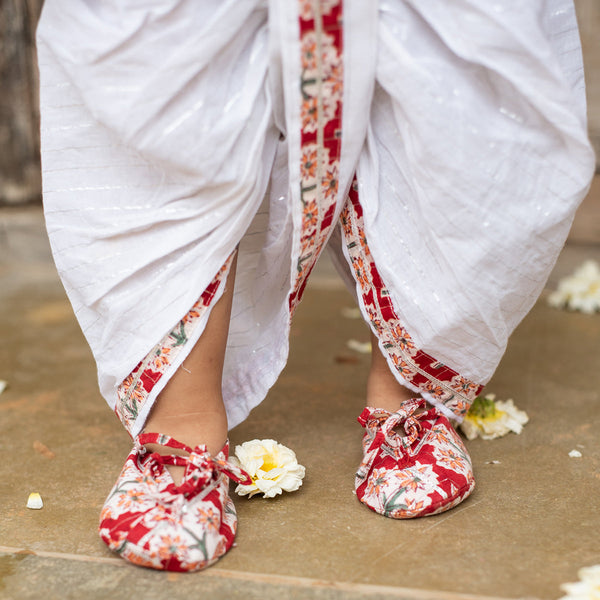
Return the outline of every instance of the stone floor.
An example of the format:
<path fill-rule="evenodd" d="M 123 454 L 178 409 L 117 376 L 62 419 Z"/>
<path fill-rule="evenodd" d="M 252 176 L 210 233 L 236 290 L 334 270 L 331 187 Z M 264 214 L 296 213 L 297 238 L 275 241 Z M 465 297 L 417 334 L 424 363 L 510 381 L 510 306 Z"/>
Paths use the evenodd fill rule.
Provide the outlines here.
<path fill-rule="evenodd" d="M 469 443 L 478 484 L 472 497 L 449 513 L 412 521 L 390 521 L 367 510 L 353 496 L 353 473 L 360 459 L 360 428 L 355 419 L 361 409 L 368 357 L 346 349 L 347 339 L 367 340 L 365 325 L 342 316 L 341 309 L 353 302 L 326 263 L 316 272 L 293 327 L 289 365 L 263 404 L 230 434 L 233 444 L 257 437 L 272 437 L 294 449 L 308 473 L 300 491 L 272 500 L 238 498 L 240 524 L 237 545 L 218 565 L 200 574 L 168 574 L 132 567 L 110 555 L 96 535 L 98 512 L 130 448 L 130 441 L 97 392 L 93 362 L 52 265 L 39 209 L 0 210 L 0 376 L 9 386 L 0 396 L 0 447 L 5 458 L 0 467 L 0 599 L 115 599 L 144 598 L 347 599 L 465 600 L 469 598 L 559 598 L 561 582 L 573 581 L 580 566 L 600 563 L 600 438 L 600 317 L 551 310 L 543 297 L 513 335 L 507 353 L 487 390 L 503 398 L 512 397 L 532 418 L 522 435 Z M 600 182 L 596 180 L 547 287 L 554 287 L 558 279 L 587 257 L 600 260 Z M 40 491 L 45 507 L 37 512 L 25 507 L 29 492 Z M 582 458 L 569 458 L 572 449 L 581 450 Z"/>

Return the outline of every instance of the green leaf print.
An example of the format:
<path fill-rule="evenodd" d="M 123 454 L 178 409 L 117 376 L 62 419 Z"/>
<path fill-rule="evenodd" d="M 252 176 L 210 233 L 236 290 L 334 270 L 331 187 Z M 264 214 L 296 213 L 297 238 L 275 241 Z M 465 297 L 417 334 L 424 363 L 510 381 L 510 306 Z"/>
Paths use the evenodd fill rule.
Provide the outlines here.
<path fill-rule="evenodd" d="M 176 341 L 173 347 L 184 345 L 188 340 L 185 330 L 183 320 L 179 324 L 179 332 L 175 329 L 170 333 L 170 337 Z"/>
<path fill-rule="evenodd" d="M 389 499 L 387 499 L 385 493 L 383 494 L 384 506 L 383 504 L 384 515 L 389 517 L 393 513 L 399 510 L 407 510 L 407 505 L 403 503 L 397 502 L 398 497 L 405 492 L 406 488 L 402 487 L 395 492 Z"/>

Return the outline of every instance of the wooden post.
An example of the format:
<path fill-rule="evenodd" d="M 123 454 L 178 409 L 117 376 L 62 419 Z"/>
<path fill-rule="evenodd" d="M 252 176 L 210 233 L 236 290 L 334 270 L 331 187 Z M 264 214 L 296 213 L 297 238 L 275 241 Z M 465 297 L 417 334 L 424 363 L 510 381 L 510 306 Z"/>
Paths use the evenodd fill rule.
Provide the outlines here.
<path fill-rule="evenodd" d="M 0 201 L 0 205 L 10 205 L 41 201 L 41 187 L 39 145 L 38 79 L 35 50 L 35 29 L 40 12 L 43 0 L 0 0 Z"/>

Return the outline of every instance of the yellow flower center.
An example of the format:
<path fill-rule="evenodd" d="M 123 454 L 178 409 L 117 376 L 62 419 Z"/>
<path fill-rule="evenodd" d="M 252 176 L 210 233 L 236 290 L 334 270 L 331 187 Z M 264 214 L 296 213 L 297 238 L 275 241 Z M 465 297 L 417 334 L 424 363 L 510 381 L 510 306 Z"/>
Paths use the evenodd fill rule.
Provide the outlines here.
<path fill-rule="evenodd" d="M 275 468 L 279 465 L 276 464 L 275 457 L 271 454 L 266 454 L 263 458 L 263 466 L 262 464 L 261 470 L 267 472 Z"/>

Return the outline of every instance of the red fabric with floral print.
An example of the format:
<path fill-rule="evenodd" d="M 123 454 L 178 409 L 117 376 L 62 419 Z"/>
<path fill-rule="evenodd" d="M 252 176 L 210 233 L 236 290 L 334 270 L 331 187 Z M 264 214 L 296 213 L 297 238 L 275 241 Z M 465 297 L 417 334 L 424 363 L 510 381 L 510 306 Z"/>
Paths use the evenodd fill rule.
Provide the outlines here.
<path fill-rule="evenodd" d="M 342 0 L 326 0 L 316 3 L 306 0 L 300 0 L 301 81 L 300 86 L 302 96 L 301 117 L 301 133 L 300 196 L 302 204 L 302 221 L 300 237 L 300 255 L 297 262 L 297 277 L 288 302 L 292 313 L 301 298 L 309 276 L 331 232 L 338 194 L 338 176 L 341 139 L 343 89 L 343 45 Z M 315 13 L 315 4 L 319 5 L 319 14 Z"/>
<path fill-rule="evenodd" d="M 228 493 L 229 479 L 248 484 L 251 479 L 243 470 L 227 462 L 228 443 L 216 457 L 212 457 L 203 444 L 193 449 L 177 442 L 168 436 L 157 434 L 144 434 L 136 438 L 136 443 L 102 509 L 99 528 L 100 535 L 110 549 L 134 564 L 162 570 L 181 571 L 201 570 L 217 561 L 233 544 L 237 526 L 236 510 Z M 153 443 L 186 450 L 190 456 L 163 456 L 147 453 L 144 444 Z M 185 466 L 184 476 L 180 485 L 175 485 L 165 464 Z"/>
<path fill-rule="evenodd" d="M 406 401 L 400 410 L 394 413 L 381 409 L 366 407 L 357 420 L 366 430 L 363 439 L 364 458 L 356 474 L 355 486 L 358 499 L 373 510 L 387 517 L 402 519 L 436 514 L 448 510 L 463 501 L 472 491 L 475 485 L 470 457 L 461 440 L 446 417 L 433 408 L 417 415 L 416 411 L 426 409 L 426 402 L 422 398 Z"/>

